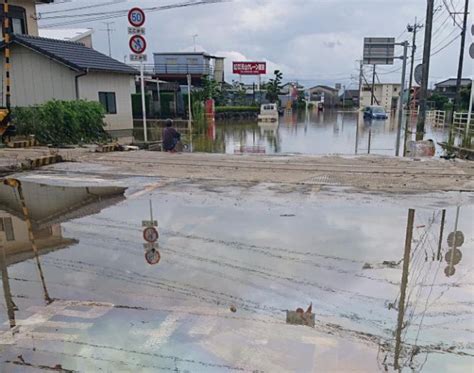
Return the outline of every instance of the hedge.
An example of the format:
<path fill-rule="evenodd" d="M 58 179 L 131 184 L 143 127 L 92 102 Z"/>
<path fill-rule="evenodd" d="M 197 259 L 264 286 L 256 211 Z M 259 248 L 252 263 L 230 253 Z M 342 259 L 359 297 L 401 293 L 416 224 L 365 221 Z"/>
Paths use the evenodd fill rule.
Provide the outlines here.
<path fill-rule="evenodd" d="M 16 126 L 16 133 L 23 136 L 34 135 L 40 143 L 56 145 L 100 142 L 108 140 L 109 136 L 104 129 L 105 124 L 103 119 L 105 112 L 103 106 L 99 103 L 80 100 L 72 101 L 63 101 L 53 100 L 38 106 L 14 108 L 12 112 L 12 124 Z"/>
<path fill-rule="evenodd" d="M 221 107 L 215 107 L 216 113 L 231 113 L 252 112 L 259 112 L 260 108 L 255 106 L 225 106 Z"/>

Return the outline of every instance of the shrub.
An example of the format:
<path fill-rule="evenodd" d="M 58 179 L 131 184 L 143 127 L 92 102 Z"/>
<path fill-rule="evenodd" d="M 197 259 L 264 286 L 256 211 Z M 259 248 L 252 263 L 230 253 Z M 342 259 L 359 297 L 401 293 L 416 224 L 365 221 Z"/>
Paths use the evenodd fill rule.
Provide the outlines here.
<path fill-rule="evenodd" d="M 57 145 L 62 144 L 75 144 L 84 142 L 88 143 L 93 142 L 101 142 L 109 139 L 109 135 L 104 131 L 104 109 L 100 103 L 80 100 L 76 101 L 62 101 L 54 100 L 38 106 L 19 108 L 15 108 L 12 113 L 12 123 L 16 126 L 18 135 L 34 135 L 40 143 Z"/>
<path fill-rule="evenodd" d="M 259 107 L 253 106 L 224 106 L 222 107 L 216 107 L 215 109 L 216 113 L 232 113 L 251 112 L 259 112 Z"/>

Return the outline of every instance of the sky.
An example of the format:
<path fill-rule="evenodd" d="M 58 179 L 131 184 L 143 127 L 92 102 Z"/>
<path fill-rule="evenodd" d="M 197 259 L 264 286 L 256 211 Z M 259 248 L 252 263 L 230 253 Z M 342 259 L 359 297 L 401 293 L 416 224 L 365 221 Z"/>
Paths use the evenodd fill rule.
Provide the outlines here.
<path fill-rule="evenodd" d="M 195 6 L 147 13 L 146 30 L 148 61 L 152 61 L 152 52 L 194 51 L 193 37 L 196 33 L 196 50 L 225 57 L 226 81 L 238 80 L 232 73 L 232 61 L 267 61 L 268 79 L 275 69 L 282 70 L 285 80 L 297 81 L 307 87 L 317 84 L 329 84 L 341 83 L 355 89 L 358 85 L 359 64 L 355 61 L 361 58 L 364 37 L 396 37 L 398 42 L 412 39 L 412 34 L 405 31 L 408 23 L 413 24 L 416 16 L 419 23 L 425 24 L 426 0 L 235 0 L 216 4 Z M 107 32 L 103 31 L 107 26 L 103 22 L 114 22 L 111 26 L 114 30 L 111 35 L 112 57 L 123 61 L 128 52 L 127 16 L 100 21 L 89 21 L 71 24 L 80 20 L 71 16 L 77 14 L 91 14 L 128 9 L 136 5 L 144 8 L 186 2 L 190 0 L 63 0 L 56 4 L 38 6 L 40 17 L 40 27 L 68 23 L 57 28 L 92 28 L 94 48 L 108 54 Z M 437 52 L 431 59 L 430 84 L 456 75 L 459 57 L 460 37 L 447 46 L 460 32 L 443 3 L 448 5 L 451 11 L 464 11 L 464 0 L 436 0 L 432 41 L 432 52 Z M 377 66 L 380 82 L 401 82 L 401 61 L 397 59 L 394 66 Z M 468 33 L 464 63 L 464 76 L 473 76 L 473 64 L 467 52 L 473 37 Z M 424 29 L 418 31 L 416 58 L 421 60 L 423 47 Z M 57 13 L 48 12 L 82 7 L 93 4 L 93 8 Z M 367 79 L 371 80 L 371 66 L 364 68 Z M 397 47 L 396 54 L 401 56 L 403 48 Z M 456 21 L 462 25 L 460 14 Z"/>

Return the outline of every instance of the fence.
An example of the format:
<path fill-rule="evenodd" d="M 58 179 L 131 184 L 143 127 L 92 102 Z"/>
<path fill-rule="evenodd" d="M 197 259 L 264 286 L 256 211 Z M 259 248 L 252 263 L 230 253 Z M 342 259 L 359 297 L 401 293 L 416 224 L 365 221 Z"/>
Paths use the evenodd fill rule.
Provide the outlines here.
<path fill-rule="evenodd" d="M 446 111 L 436 110 L 429 110 L 431 111 L 427 111 L 426 116 L 427 122 L 436 127 L 444 127 L 446 123 Z"/>
<path fill-rule="evenodd" d="M 454 112 L 453 117 L 453 124 L 455 128 L 461 129 L 465 129 L 468 121 L 468 113 L 466 112 Z M 471 117 L 471 122 L 470 127 L 472 130 L 474 123 L 474 116 Z"/>

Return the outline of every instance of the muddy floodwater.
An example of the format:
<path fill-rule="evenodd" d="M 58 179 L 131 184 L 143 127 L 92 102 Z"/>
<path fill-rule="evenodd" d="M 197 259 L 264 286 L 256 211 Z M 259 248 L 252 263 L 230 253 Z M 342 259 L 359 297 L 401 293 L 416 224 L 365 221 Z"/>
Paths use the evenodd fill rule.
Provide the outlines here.
<path fill-rule="evenodd" d="M 302 111 L 280 116 L 279 123 L 257 123 L 257 120 L 249 121 L 218 122 L 214 125 L 209 125 L 204 133 L 192 137 L 192 151 L 203 152 L 236 154 L 247 153 L 267 154 L 284 153 L 295 153 L 319 155 L 330 154 L 342 154 L 346 155 L 365 154 L 395 155 L 398 118 L 394 113 L 386 120 L 365 120 L 360 112 L 328 110 L 323 112 L 312 111 L 308 113 Z M 425 139 L 432 139 L 435 143 L 447 141 L 448 136 L 448 127 L 436 127 L 427 123 Z M 408 120 L 409 128 L 414 132 L 416 127 L 416 116 Z M 400 154 L 402 154 L 404 133 L 401 133 Z M 437 145 L 437 154 L 441 155 L 442 149 Z"/>
<path fill-rule="evenodd" d="M 0 186 L 0 223 L 2 284 L 0 316 L 0 362 L 3 372 L 52 370 L 90 372 L 94 371 L 265 372 L 393 371 L 395 359 L 403 372 L 466 372 L 472 369 L 474 349 L 473 303 L 474 195 L 447 192 L 442 195 L 396 196 L 353 194 L 334 189 L 315 194 L 309 191 L 289 192 L 283 186 L 246 184 L 229 185 L 144 179 L 94 180 L 72 183 L 65 178 L 37 173 L 21 176 L 23 200 L 15 186 Z M 310 147 L 322 132 L 333 131 L 341 149 L 355 129 L 335 116 L 334 125 L 282 126 L 288 140 L 280 141 L 280 151 L 298 151 L 289 138 L 306 138 Z M 144 221 L 157 221 L 159 262 L 151 266 L 145 258 Z M 311 305 L 315 318 L 315 327 L 286 324 L 286 312 Z M 410 246 L 406 284 L 402 284 L 405 243 Z M 388 147 L 382 128 L 373 146 Z M 404 292 L 406 307 L 399 323 L 399 301 Z M 407 241 L 407 227 L 412 227 L 412 238 Z M 28 209 L 29 219 L 25 218 L 22 199 Z M 32 237 L 39 256 L 37 261 L 32 245 Z M 449 233 L 458 231 L 456 240 Z M 411 225 L 409 215 L 415 214 Z M 235 142 L 227 137 L 226 144 Z"/>

